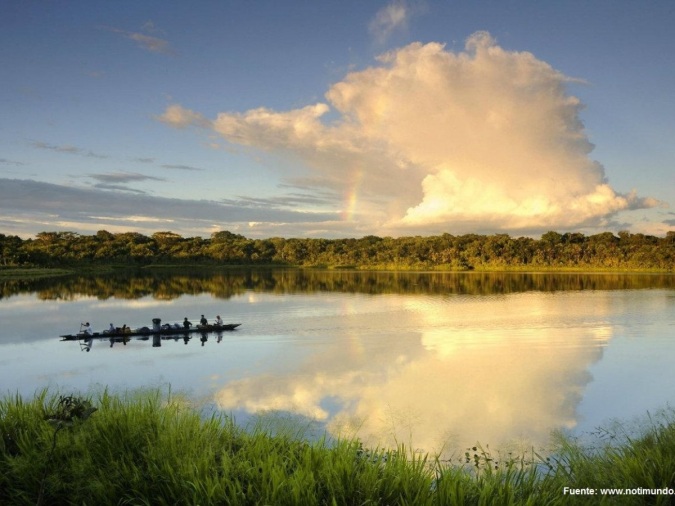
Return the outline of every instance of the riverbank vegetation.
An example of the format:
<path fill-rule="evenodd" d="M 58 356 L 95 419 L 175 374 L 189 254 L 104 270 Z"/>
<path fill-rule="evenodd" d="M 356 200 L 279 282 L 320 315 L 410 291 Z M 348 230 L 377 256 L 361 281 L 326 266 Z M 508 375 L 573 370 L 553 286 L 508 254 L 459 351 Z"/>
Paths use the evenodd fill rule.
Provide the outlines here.
<path fill-rule="evenodd" d="M 599 444 L 589 447 L 568 438 L 561 438 L 550 457 L 514 456 L 501 460 L 477 447 L 469 448 L 461 458 L 446 462 L 400 448 L 395 451 L 366 450 L 356 441 L 304 441 L 282 431 L 273 435 L 261 429 L 245 430 L 236 426 L 231 419 L 217 414 L 206 418 L 180 400 L 154 392 L 114 395 L 104 392 L 91 398 L 54 396 L 43 391 L 30 400 L 9 396 L 0 401 L 0 504 L 19 504 L 315 504 L 516 505 L 599 504 L 670 504 L 672 497 L 662 491 L 675 488 L 675 416 L 671 413 L 651 423 L 638 434 L 606 431 Z M 602 495 L 601 488 L 629 491 L 625 496 Z"/>
<path fill-rule="evenodd" d="M 210 238 L 192 237 L 185 238 L 172 232 L 158 232 L 149 236 L 131 232 L 114 234 L 103 230 L 93 235 L 82 235 L 71 232 L 43 232 L 30 239 L 0 234 L 0 272 L 10 267 L 73 267 L 115 265 L 267 265 L 342 268 L 441 270 L 643 270 L 672 272 L 675 268 L 675 232 L 670 232 L 664 237 L 619 232 L 618 236 L 608 232 L 589 236 L 579 233 L 548 232 L 539 239 L 524 237 L 513 238 L 506 234 L 486 235 L 471 234 L 456 236 L 449 234 L 424 237 L 384 237 L 368 236 L 357 239 L 330 239 L 288 238 L 251 239 L 227 231 L 215 232 Z"/>

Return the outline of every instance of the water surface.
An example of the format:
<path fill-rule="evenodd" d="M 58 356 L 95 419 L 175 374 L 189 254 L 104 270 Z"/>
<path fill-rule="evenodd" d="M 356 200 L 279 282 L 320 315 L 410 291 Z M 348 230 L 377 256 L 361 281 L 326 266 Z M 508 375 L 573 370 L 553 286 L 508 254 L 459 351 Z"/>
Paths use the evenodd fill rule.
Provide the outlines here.
<path fill-rule="evenodd" d="M 94 278 L 76 277 L 34 282 L 5 282 L 0 300 L 0 384 L 5 392 L 28 395 L 45 386 L 67 392 L 109 387 L 115 390 L 154 386 L 183 391 L 197 403 L 213 405 L 243 421 L 252 415 L 281 416 L 328 431 L 332 435 L 357 435 L 368 443 L 394 447 L 399 443 L 433 452 L 481 444 L 496 448 L 545 445 L 553 429 L 585 433 L 615 418 L 627 420 L 667 406 L 675 400 L 674 279 L 668 275 L 495 274 L 408 273 L 247 270 L 222 272 L 145 273 Z M 98 331 L 110 325 L 151 326 L 152 318 L 178 322 L 186 316 L 196 323 L 201 314 L 243 324 L 238 330 L 184 340 L 182 335 L 156 342 L 133 338 L 127 344 L 96 339 L 88 352 L 82 342 L 60 342 L 58 335 L 77 331 L 85 319 Z"/>

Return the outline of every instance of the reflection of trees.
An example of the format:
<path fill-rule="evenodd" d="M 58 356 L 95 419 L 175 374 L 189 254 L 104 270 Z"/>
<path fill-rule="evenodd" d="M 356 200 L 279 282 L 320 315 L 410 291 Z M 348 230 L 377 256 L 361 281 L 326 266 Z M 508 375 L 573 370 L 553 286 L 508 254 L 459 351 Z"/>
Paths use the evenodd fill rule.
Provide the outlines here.
<path fill-rule="evenodd" d="M 502 294 L 531 291 L 641 289 L 650 288 L 675 288 L 675 277 L 667 274 L 614 274 L 474 272 L 466 273 L 434 272 L 341 271 L 329 270 L 276 269 L 245 268 L 224 270 L 182 269 L 178 271 L 170 269 L 152 271 L 117 273 L 98 276 L 75 276 L 30 280 L 6 280 L 0 284 L 0 298 L 23 293 L 37 293 L 41 300 L 68 300 L 81 296 L 92 296 L 101 299 L 115 298 L 134 299 L 149 296 L 163 300 L 171 300 L 185 294 L 208 293 L 218 298 L 226 299 L 249 290 L 274 293 L 296 293 L 331 292 L 378 294 L 387 293 L 412 294 L 466 294 L 475 295 Z"/>

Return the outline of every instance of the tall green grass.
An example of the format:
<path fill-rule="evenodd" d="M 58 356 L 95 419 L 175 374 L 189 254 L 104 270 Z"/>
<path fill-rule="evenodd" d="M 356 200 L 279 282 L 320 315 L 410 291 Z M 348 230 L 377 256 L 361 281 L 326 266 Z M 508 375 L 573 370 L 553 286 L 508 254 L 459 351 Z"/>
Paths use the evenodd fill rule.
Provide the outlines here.
<path fill-rule="evenodd" d="M 231 504 L 366 505 L 371 504 L 452 505 L 659 504 L 671 504 L 671 496 L 585 496 L 564 494 L 564 488 L 675 488 L 675 415 L 654 420 L 638 434 L 608 432 L 593 448 L 569 438 L 560 438 L 551 457 L 522 456 L 501 462 L 479 448 L 472 449 L 464 464 L 452 464 L 399 447 L 396 451 L 363 449 L 358 441 L 321 441 L 309 443 L 282 433 L 273 436 L 259 428 L 248 431 L 236 426 L 230 418 L 216 414 L 206 419 L 186 403 L 156 391 L 113 395 L 105 391 L 85 400 L 98 409 L 85 420 L 74 417 L 71 423 L 58 429 L 47 421 L 59 407 L 59 397 L 43 391 L 28 401 L 17 395 L 0 400 L 0 504 L 195 504 L 210 505 Z"/>

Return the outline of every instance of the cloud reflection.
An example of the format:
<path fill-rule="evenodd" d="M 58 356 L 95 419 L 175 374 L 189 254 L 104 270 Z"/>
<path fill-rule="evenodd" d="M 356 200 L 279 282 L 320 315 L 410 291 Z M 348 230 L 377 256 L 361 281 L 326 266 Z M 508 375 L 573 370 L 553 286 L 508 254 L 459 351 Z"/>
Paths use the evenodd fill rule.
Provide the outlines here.
<path fill-rule="evenodd" d="M 375 344 L 355 335 L 307 356 L 301 365 L 286 374 L 270 373 L 233 381 L 216 393 L 216 401 L 223 410 L 244 410 L 250 413 L 283 411 L 323 422 L 332 435 L 357 436 L 370 445 L 394 447 L 401 443 L 430 452 L 453 452 L 478 443 L 499 449 L 518 447 L 522 443 L 539 447 L 546 444 L 553 428 L 574 428 L 578 418 L 576 410 L 586 387 L 592 379 L 589 368 L 601 358 L 604 347 L 612 336 L 611 328 L 603 326 L 565 323 L 565 298 L 533 294 L 507 296 L 499 305 L 499 314 L 485 314 L 486 305 L 480 299 L 442 308 L 423 299 L 397 314 L 409 313 L 423 331 L 401 336 L 394 335 L 385 342 Z M 581 320 L 600 308 L 581 309 Z M 448 307 L 458 313 L 448 321 Z"/>

